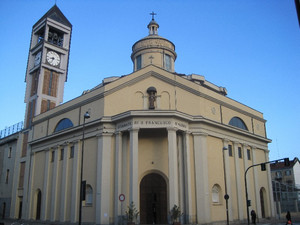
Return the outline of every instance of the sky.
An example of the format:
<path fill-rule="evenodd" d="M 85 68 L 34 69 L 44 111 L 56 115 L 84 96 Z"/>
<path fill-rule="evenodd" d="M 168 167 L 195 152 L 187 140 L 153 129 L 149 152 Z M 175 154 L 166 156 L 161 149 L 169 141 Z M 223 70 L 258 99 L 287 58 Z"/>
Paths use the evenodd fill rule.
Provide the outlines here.
<path fill-rule="evenodd" d="M 127 75 L 133 72 L 133 65 L 130 57 L 133 43 L 148 35 L 147 26 L 151 19 L 151 11 L 156 13 L 155 19 L 160 26 L 158 33 L 175 44 L 177 56 L 175 67 L 176 73 L 204 75 L 205 79 L 219 86 L 226 87 L 229 97 L 263 113 L 266 122 L 267 136 L 273 142 L 269 144 L 270 160 L 288 157 L 292 159 L 300 156 L 297 142 L 300 138 L 300 118 L 300 30 L 294 1 L 278 0 L 162 0 L 0 0 L 0 26 L 1 30 L 0 53 L 0 131 L 24 120 L 25 108 L 24 98 L 26 85 L 24 81 L 25 77 L 32 26 L 56 3 L 73 26 L 69 64 L 68 80 L 65 84 L 64 102 L 69 101 L 81 95 L 84 90 L 90 89 L 101 83 L 104 77 Z"/>

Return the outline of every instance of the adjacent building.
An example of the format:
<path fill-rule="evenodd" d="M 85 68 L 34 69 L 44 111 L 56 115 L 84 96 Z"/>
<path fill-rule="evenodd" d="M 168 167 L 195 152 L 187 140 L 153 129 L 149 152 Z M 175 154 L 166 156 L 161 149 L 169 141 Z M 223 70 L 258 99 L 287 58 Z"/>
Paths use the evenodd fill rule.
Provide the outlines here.
<path fill-rule="evenodd" d="M 228 97 L 226 88 L 210 83 L 204 76 L 195 74 L 179 74 L 175 72 L 175 63 L 177 56 L 174 43 L 158 34 L 159 25 L 153 17 L 147 27 L 149 32 L 147 36 L 134 43 L 131 55 L 134 70 L 129 75 L 104 78 L 103 82 L 74 99 L 63 104 L 63 89 L 67 76 L 72 25 L 55 4 L 33 27 L 26 76 L 26 93 L 25 97 L 26 109 L 24 128 L 19 135 L 13 184 L 10 218 L 67 223 L 78 223 L 81 175 L 85 185 L 85 199 L 82 206 L 82 223 L 99 224 L 121 224 L 128 205 L 133 201 L 140 213 L 138 220 L 143 224 L 165 224 L 170 222 L 169 211 L 176 203 L 184 213 L 181 219 L 182 223 L 192 223 L 203 224 L 226 221 L 226 205 L 223 196 L 228 193 L 229 221 L 244 221 L 247 217 L 244 177 L 245 170 L 251 165 L 269 161 L 268 138 L 266 132 L 266 122 L 262 113 Z M 248 172 L 248 192 L 251 203 L 250 208 L 255 210 L 259 218 L 275 216 L 270 169 L 267 165 L 267 172 L 254 168 Z"/>
<path fill-rule="evenodd" d="M 296 156 L 292 161 L 291 159 L 289 166 L 287 166 L 283 163 L 285 162 L 280 162 L 271 164 L 271 174 L 272 180 L 282 183 L 287 184 L 293 186 L 295 186 L 300 189 L 300 162 L 298 158 Z"/>
<path fill-rule="evenodd" d="M 15 169 L 15 163 L 17 148 L 20 144 L 18 141 L 20 135 L 19 131 L 11 134 L 0 139 L 0 219 L 9 218 L 10 214 L 11 206 L 11 200 L 12 194 L 13 180 Z"/>

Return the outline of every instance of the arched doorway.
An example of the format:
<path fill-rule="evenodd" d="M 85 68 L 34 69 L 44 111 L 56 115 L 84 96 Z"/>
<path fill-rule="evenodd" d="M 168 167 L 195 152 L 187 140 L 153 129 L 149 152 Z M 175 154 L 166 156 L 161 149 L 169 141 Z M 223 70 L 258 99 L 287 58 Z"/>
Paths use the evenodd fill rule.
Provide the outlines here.
<path fill-rule="evenodd" d="M 167 224 L 167 187 L 166 182 L 162 176 L 156 173 L 152 173 L 145 176 L 142 180 L 140 184 L 140 224 Z"/>
<path fill-rule="evenodd" d="M 262 187 L 260 190 L 260 198 L 261 208 L 261 212 L 262 218 L 265 218 L 266 216 L 265 201 L 265 189 Z"/>

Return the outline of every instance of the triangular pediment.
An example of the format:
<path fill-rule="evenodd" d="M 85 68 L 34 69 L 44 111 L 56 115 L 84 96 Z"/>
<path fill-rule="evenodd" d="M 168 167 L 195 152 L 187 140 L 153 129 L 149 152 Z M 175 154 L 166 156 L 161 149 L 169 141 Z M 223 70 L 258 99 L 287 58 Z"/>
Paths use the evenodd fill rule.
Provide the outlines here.
<path fill-rule="evenodd" d="M 151 65 L 148 66 L 140 70 L 128 75 L 122 77 L 104 86 L 105 93 L 107 94 L 118 91 L 119 90 L 125 87 L 129 86 L 133 86 L 138 83 L 150 77 L 152 77 L 164 82 L 166 84 L 167 84 L 181 88 L 186 90 L 197 95 L 199 95 L 199 85 L 186 79 L 175 73 L 172 73 L 155 66 Z M 156 86 L 155 82 L 150 86 Z"/>

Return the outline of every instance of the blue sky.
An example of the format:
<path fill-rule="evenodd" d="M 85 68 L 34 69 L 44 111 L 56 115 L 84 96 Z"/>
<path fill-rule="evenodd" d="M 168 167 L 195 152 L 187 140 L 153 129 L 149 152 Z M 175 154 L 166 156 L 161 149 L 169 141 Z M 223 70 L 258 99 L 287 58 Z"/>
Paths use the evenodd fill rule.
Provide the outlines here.
<path fill-rule="evenodd" d="M 173 42 L 176 46 L 177 58 L 174 70 L 179 73 L 204 75 L 207 80 L 219 86 L 227 87 L 229 97 L 263 113 L 267 123 L 267 136 L 273 141 L 269 146 L 271 160 L 286 157 L 300 157 L 297 142 L 300 138 L 300 121 L 299 117 L 300 105 L 300 31 L 294 1 L 278 0 L 217 0 L 122 0 L 57 0 L 57 5 L 73 25 L 68 81 L 65 85 L 64 103 L 80 95 L 85 90 L 92 88 L 102 82 L 103 77 L 124 75 L 131 73 L 133 67 L 130 57 L 132 45 L 138 40 L 148 35 L 147 25 L 151 19 L 149 13 L 153 11 L 157 13 L 156 20 L 160 24 L 159 34 Z M 0 23 L 1 31 L 0 54 L 0 93 L 1 97 L 0 130 L 24 120 L 25 106 L 24 102 L 25 86 L 24 80 L 32 25 L 54 5 L 55 0 L 0 0 Z"/>

